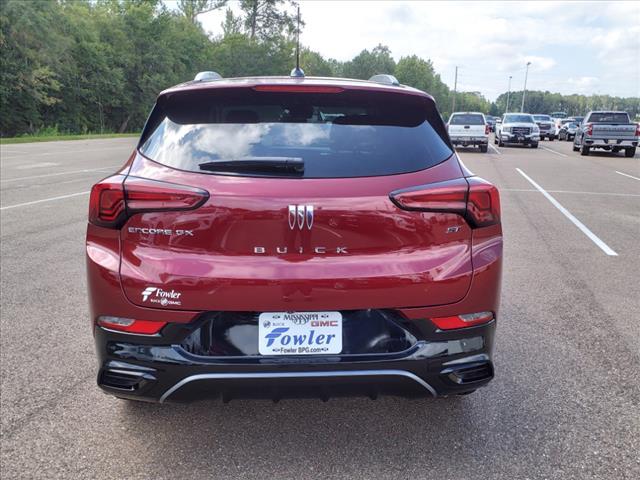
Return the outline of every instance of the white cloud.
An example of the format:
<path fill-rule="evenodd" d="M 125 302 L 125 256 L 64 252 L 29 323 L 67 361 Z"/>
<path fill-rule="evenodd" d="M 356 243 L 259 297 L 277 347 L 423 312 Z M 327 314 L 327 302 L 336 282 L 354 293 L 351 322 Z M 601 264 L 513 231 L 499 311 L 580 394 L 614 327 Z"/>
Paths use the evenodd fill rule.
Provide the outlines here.
<path fill-rule="evenodd" d="M 301 0 L 301 12 L 306 24 L 301 37 L 302 43 L 328 57 L 344 60 L 351 59 L 365 48 L 370 49 L 380 43 L 388 45 L 397 61 L 402 56 L 415 54 L 432 60 L 435 68 L 445 82 L 453 87 L 454 67 L 459 66 L 459 86 L 476 90 L 491 98 L 506 90 L 509 74 L 513 77 L 512 89 L 520 89 L 523 82 L 526 62 L 530 62 L 528 88 L 563 92 L 608 93 L 627 96 L 639 94 L 640 2 L 580 3 L 576 2 L 431 2 L 391 1 L 343 1 Z M 201 15 L 204 28 L 214 34 L 220 34 L 223 11 Z M 237 0 L 232 0 L 231 5 L 237 11 Z M 598 82 L 583 79 L 598 78 Z"/>

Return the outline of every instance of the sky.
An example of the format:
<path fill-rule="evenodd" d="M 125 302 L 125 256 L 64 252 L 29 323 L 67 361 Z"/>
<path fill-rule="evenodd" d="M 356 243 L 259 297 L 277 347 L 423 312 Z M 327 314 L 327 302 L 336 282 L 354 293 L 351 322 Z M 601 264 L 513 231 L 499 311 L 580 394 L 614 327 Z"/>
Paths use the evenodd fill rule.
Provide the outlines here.
<path fill-rule="evenodd" d="M 300 0 L 301 15 L 306 24 L 301 35 L 301 43 L 326 57 L 344 61 L 352 58 L 365 48 L 370 50 L 380 43 L 389 47 L 395 60 L 414 54 L 432 61 L 443 81 L 453 89 L 455 66 L 458 66 L 458 90 L 478 91 L 491 100 L 507 90 L 510 75 L 512 91 L 523 89 L 526 62 L 530 62 L 527 83 L 527 90 L 545 90 L 567 94 L 608 94 L 618 96 L 640 96 L 640 2 L 578 2 L 548 1 L 526 2 L 461 2 Z M 224 10 L 199 15 L 203 28 L 212 35 L 221 35 Z M 239 13 L 237 0 L 229 0 L 231 9 Z"/>

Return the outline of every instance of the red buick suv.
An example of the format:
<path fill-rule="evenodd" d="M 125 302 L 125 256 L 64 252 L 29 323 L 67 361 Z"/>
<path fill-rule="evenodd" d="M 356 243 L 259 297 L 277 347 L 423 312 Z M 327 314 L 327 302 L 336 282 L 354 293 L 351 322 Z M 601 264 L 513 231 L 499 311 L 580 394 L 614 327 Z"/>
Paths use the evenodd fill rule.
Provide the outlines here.
<path fill-rule="evenodd" d="M 502 249 L 499 196 L 496 187 L 467 170 L 454 151 L 432 96 L 399 83 L 391 76 L 375 76 L 369 81 L 327 78 L 262 77 L 225 79 L 208 71 L 191 81 L 160 92 L 134 153 L 118 172 L 92 186 L 86 244 L 90 312 L 99 363 L 98 386 L 120 398 L 165 402 L 213 397 L 234 398 L 328 397 L 342 395 L 448 395 L 469 393 L 493 379 L 492 349 L 500 296 Z"/>

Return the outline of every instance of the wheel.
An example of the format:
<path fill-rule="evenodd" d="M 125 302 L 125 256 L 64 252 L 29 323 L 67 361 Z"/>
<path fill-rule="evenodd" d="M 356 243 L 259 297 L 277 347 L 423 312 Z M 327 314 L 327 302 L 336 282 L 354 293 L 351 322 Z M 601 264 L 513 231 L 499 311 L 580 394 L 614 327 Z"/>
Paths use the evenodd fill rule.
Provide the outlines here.
<path fill-rule="evenodd" d="M 487 153 L 488 149 L 488 145 L 480 145 L 480 152 L 483 153 Z"/>
<path fill-rule="evenodd" d="M 625 157 L 629 157 L 629 158 L 634 156 L 636 152 L 636 147 L 630 147 L 625 149 Z"/>
<path fill-rule="evenodd" d="M 531 142 L 531 147 L 534 148 L 538 148 L 538 144 L 539 146 L 538 142 L 533 142 L 532 144 Z"/>
<path fill-rule="evenodd" d="M 494 144 L 498 145 L 496 144 L 498 144 L 498 140 L 497 135 L 494 135 Z"/>
<path fill-rule="evenodd" d="M 583 145 L 580 150 L 581 155 L 584 156 L 588 156 L 590 152 L 590 148 L 587 146 L 585 146 Z"/>
<path fill-rule="evenodd" d="M 551 135 L 553 136 L 550 136 L 548 137 L 549 141 L 553 141 L 555 140 L 555 136 Z"/>
<path fill-rule="evenodd" d="M 619 147 L 613 147 L 612 150 L 613 153 L 619 153 L 621 150 L 621 148 Z"/>
<path fill-rule="evenodd" d="M 577 146 L 576 145 L 574 142 L 572 149 L 575 152 L 577 152 L 581 149 Z"/>
<path fill-rule="evenodd" d="M 499 147 L 504 147 L 504 144 L 501 138 L 500 140 L 499 138 L 498 143 Z"/>

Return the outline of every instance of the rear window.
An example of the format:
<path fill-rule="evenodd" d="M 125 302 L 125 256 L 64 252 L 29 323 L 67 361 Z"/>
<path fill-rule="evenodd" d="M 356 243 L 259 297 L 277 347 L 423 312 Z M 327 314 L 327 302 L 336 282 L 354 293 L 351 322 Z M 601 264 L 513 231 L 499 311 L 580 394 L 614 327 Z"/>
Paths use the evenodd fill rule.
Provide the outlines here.
<path fill-rule="evenodd" d="M 453 153 L 448 143 L 444 125 L 432 101 L 426 98 L 401 94 L 346 90 L 340 93 L 301 93 L 259 92 L 244 88 L 195 92 L 177 92 L 160 98 L 147 122 L 139 146 L 140 153 L 155 161 L 174 168 L 205 173 L 199 165 L 207 162 L 278 158 L 295 158 L 304 161 L 304 178 L 331 178 L 387 175 L 405 173 L 429 168 L 449 158 Z M 250 171 L 241 175 L 254 176 Z"/>
<path fill-rule="evenodd" d="M 628 114 L 624 113 L 608 112 L 598 112 L 591 114 L 588 120 L 589 122 L 604 123 L 629 123 L 629 119 Z"/>
<path fill-rule="evenodd" d="M 479 114 L 454 114 L 449 121 L 450 125 L 484 125 L 485 121 L 483 116 Z"/>
<path fill-rule="evenodd" d="M 537 121 L 551 121 L 551 117 L 547 115 L 533 115 L 533 118 Z"/>

